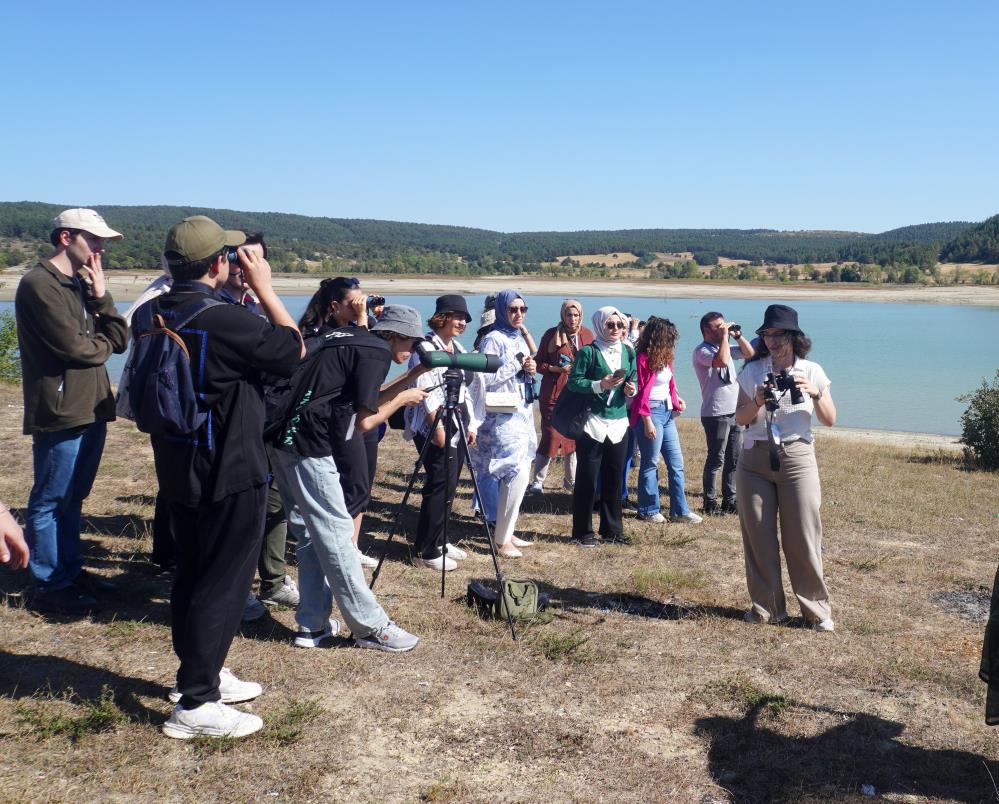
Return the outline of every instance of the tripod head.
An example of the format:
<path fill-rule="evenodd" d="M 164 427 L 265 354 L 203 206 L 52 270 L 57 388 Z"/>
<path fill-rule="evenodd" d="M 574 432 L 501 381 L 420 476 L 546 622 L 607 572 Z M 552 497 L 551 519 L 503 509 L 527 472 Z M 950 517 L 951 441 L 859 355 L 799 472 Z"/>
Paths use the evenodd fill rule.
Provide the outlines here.
<path fill-rule="evenodd" d="M 451 367 L 446 370 L 444 374 L 444 407 L 446 411 L 454 411 L 458 408 L 460 400 L 460 393 L 463 382 L 465 382 L 465 372 L 455 367 Z"/>

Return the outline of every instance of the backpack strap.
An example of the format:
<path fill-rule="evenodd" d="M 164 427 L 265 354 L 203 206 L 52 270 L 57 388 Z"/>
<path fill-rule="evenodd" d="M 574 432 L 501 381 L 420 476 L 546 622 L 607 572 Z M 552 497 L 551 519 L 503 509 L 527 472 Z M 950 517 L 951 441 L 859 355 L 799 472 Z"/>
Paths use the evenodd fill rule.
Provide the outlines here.
<path fill-rule="evenodd" d="M 136 312 L 136 326 L 132 329 L 136 337 L 141 338 L 157 334 L 163 334 L 172 339 L 184 353 L 189 361 L 190 357 L 188 348 L 177 332 L 190 323 L 195 317 L 208 308 L 224 304 L 225 303 L 211 297 L 202 297 L 178 306 L 178 311 L 184 313 L 175 320 L 169 324 L 159 307 L 158 300 L 154 299 L 143 305 Z"/>

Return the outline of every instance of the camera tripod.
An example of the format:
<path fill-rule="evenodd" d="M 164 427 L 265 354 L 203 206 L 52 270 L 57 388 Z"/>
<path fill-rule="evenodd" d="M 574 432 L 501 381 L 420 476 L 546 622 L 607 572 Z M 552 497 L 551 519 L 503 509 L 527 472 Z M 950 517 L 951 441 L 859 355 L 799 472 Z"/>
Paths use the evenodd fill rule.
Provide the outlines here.
<path fill-rule="evenodd" d="M 444 440 L 445 514 L 443 522 L 443 535 L 442 558 L 446 559 L 448 547 L 448 524 L 462 464 L 467 463 L 475 494 L 481 503 L 482 498 L 475 472 L 472 466 L 468 448 L 468 433 L 460 409 L 459 402 L 464 373 L 455 367 L 445 370 L 443 385 L 445 401 L 437 410 L 430 431 L 418 456 L 403 497 L 397 508 L 393 525 L 373 573 L 369 588 L 373 589 L 378 578 L 390 544 L 398 531 L 402 515 L 421 469 L 423 459 L 432 442 L 432 436 L 442 419 L 444 423 Z M 481 521 L 493 562 L 500 600 L 504 594 L 504 584 L 503 577 L 489 524 L 483 515 Z M 451 488 L 450 473 L 450 460 L 460 460 L 454 489 Z M 446 560 L 441 561 L 441 599 L 445 597 L 446 575 Z M 512 638 L 518 640 L 509 606 L 504 606 Z M 451 440 L 458 433 L 458 455 L 452 458 Z"/>

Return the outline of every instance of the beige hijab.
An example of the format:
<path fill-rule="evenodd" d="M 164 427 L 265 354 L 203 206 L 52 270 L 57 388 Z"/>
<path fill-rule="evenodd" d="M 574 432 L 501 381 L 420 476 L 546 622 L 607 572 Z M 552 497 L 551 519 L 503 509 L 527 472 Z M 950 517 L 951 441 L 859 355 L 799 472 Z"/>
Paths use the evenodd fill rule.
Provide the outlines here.
<path fill-rule="evenodd" d="M 570 343 L 570 334 L 566 329 L 564 322 L 564 315 L 567 309 L 574 309 L 579 313 L 580 319 L 580 327 L 575 334 L 579 335 L 582 327 L 583 315 L 583 311 L 581 303 L 574 299 L 567 299 L 562 302 L 560 313 L 560 321 L 557 330 L 555 341 L 555 345 L 558 350 Z"/>

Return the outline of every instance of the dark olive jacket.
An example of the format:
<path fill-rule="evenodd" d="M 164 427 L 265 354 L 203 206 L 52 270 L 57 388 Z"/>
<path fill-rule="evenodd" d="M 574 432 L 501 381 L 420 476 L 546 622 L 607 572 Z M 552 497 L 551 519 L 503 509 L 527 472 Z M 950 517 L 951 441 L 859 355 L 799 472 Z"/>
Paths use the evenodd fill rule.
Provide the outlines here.
<path fill-rule="evenodd" d="M 15 305 L 24 397 L 23 432 L 27 434 L 65 430 L 99 421 L 112 421 L 115 417 L 115 404 L 105 364 L 112 353 L 123 353 L 127 346 L 128 328 L 124 319 L 116 310 L 109 292 L 100 299 L 92 299 L 78 279 L 65 276 L 49 261 L 43 260 L 22 277 L 15 296 Z"/>

